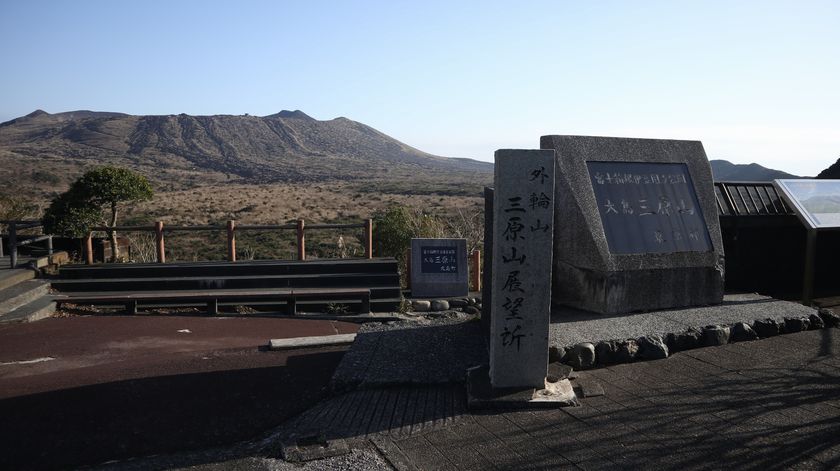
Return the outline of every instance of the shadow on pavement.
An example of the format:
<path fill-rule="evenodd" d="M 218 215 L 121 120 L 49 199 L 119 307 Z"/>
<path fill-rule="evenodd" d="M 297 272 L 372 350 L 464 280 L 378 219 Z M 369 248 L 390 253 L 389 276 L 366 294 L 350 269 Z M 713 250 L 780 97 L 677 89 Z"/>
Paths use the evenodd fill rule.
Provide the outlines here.
<path fill-rule="evenodd" d="M 0 416 L 3 422 L 0 437 L 4 452 L 0 454 L 0 469 L 61 469 L 141 456 L 222 445 L 254 437 L 313 405 L 326 395 L 326 386 L 344 351 L 289 355 L 285 366 L 268 367 L 144 378 L 85 386 L 0 400 Z"/>

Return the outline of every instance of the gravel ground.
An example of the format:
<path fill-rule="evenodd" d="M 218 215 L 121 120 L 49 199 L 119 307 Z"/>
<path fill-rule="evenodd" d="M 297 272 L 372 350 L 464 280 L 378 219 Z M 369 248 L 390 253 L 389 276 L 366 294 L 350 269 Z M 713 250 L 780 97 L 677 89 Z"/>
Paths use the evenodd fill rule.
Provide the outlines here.
<path fill-rule="evenodd" d="M 349 454 L 302 463 L 288 463 L 279 458 L 260 456 L 258 452 L 248 456 L 233 456 L 227 451 L 223 449 L 167 456 L 159 456 L 128 462 L 112 463 L 93 468 L 99 471 L 128 471 L 156 469 L 215 471 L 292 471 L 392 471 L 392 468 L 374 449 L 352 449 Z"/>
<path fill-rule="evenodd" d="M 433 384 L 463 382 L 466 368 L 487 362 L 487 351 L 480 324 L 474 317 L 455 312 L 451 312 L 445 315 L 432 317 L 424 316 L 412 321 L 402 321 L 379 324 L 366 324 L 360 328 L 354 343 L 337 368 L 331 383 L 333 390 L 342 391 L 357 388 L 369 388 L 402 384 Z"/>

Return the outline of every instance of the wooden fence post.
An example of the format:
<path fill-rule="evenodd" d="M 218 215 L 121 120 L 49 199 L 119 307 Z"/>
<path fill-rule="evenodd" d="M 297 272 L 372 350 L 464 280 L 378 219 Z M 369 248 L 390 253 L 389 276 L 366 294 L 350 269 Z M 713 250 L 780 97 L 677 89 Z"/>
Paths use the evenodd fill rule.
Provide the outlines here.
<path fill-rule="evenodd" d="M 297 240 L 298 260 L 305 260 L 305 237 L 304 230 L 305 224 L 303 219 L 298 219 L 297 224 Z"/>
<path fill-rule="evenodd" d="M 92 232 L 88 232 L 85 238 L 85 245 L 84 249 L 86 261 L 86 265 L 92 265 L 94 262 L 93 246 L 92 239 Z"/>
<path fill-rule="evenodd" d="M 372 234 L 372 219 L 366 219 L 364 224 L 365 238 L 365 251 L 367 259 L 373 259 Z"/>
<path fill-rule="evenodd" d="M 235 220 L 229 220 L 227 223 L 228 250 L 228 255 L 229 261 L 234 262 L 236 261 L 236 249 L 235 226 Z"/>
<path fill-rule="evenodd" d="M 164 234 L 163 229 L 164 223 L 161 221 L 157 221 L 155 224 L 156 240 L 157 255 L 157 259 L 159 263 L 165 263 L 165 251 Z"/>
<path fill-rule="evenodd" d="M 481 291 L 481 252 L 479 249 L 475 249 L 472 254 L 471 259 L 472 262 L 471 271 L 472 284 L 474 291 Z"/>
<path fill-rule="evenodd" d="M 17 246 L 17 228 L 15 222 L 11 222 L 9 225 L 9 254 L 11 267 L 12 269 L 16 268 L 17 264 L 18 255 Z"/>

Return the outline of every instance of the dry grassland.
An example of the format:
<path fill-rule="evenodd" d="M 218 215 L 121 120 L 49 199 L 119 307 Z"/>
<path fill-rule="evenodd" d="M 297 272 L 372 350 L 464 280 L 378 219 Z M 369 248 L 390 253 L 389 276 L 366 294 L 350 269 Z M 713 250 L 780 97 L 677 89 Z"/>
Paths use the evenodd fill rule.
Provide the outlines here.
<path fill-rule="evenodd" d="M 362 191 L 353 183 L 336 182 L 316 184 L 277 184 L 259 185 L 231 184 L 157 193 L 151 201 L 128 206 L 121 224 L 130 225 L 149 225 L 158 219 L 166 225 L 224 225 L 227 220 L 236 220 L 238 225 L 253 224 L 285 224 L 302 217 L 307 224 L 326 223 L 357 223 L 394 204 L 406 205 L 437 216 L 452 217 L 459 210 L 470 215 L 484 210 L 482 196 L 412 195 Z M 175 232 L 167 234 L 167 258 L 172 261 L 221 260 L 226 258 L 225 232 Z M 293 259 L 296 255 L 294 230 L 282 231 L 242 231 L 237 233 L 238 259 Z M 321 257 L 362 256 L 362 229 L 307 230 L 307 257 Z M 151 244 L 151 239 L 137 234 L 125 234 L 138 244 Z"/>

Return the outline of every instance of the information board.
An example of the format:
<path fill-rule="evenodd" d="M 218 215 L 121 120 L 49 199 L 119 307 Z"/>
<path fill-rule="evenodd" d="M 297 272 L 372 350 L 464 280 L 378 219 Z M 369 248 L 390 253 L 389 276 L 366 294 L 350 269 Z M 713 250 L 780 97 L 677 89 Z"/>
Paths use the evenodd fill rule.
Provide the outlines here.
<path fill-rule="evenodd" d="M 616 254 L 696 252 L 709 252 L 713 250 L 710 237 L 687 166 L 682 163 L 606 162 L 588 161 L 587 166 L 610 252 Z"/>
<path fill-rule="evenodd" d="M 421 246 L 421 273 L 431 274 L 438 273 L 458 273 L 457 247 Z"/>
<path fill-rule="evenodd" d="M 790 205 L 796 208 L 797 213 L 802 221 L 812 229 L 840 228 L 840 180 L 796 179 L 774 180 L 777 187 L 784 196 Z"/>

